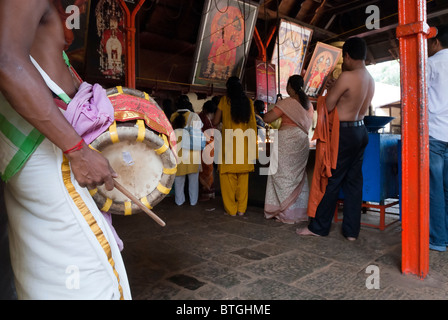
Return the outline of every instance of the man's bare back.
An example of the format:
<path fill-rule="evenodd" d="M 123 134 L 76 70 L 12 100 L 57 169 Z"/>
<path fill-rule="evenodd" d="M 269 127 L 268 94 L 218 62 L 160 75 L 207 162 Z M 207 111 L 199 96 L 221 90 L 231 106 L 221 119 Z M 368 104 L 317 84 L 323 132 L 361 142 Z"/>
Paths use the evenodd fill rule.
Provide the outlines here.
<path fill-rule="evenodd" d="M 337 108 L 340 121 L 353 121 L 362 120 L 367 112 L 373 97 L 375 85 L 373 79 L 366 69 L 359 69 L 352 71 L 345 71 L 341 80 L 347 87 L 346 91 L 341 95 L 337 103 Z"/>
<path fill-rule="evenodd" d="M 334 84 L 330 89 L 326 99 L 327 107 L 329 111 L 333 110 L 336 106 L 340 122 L 341 121 L 353 121 L 362 120 L 367 112 L 372 100 L 374 94 L 375 86 L 374 80 L 366 68 L 363 60 L 355 60 L 345 57 L 345 59 L 350 60 L 347 64 L 349 65 L 349 70 L 343 72 Z"/>

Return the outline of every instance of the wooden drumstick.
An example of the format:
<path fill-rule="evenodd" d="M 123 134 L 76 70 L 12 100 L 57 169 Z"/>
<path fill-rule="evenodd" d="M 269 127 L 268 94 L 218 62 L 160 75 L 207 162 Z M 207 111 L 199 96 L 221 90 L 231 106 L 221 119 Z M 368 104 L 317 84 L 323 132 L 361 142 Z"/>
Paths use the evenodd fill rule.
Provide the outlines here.
<path fill-rule="evenodd" d="M 115 180 L 114 181 L 114 185 L 117 190 L 118 190 L 126 196 L 132 201 L 137 204 L 140 209 L 141 209 L 160 225 L 160 226 L 165 227 L 166 225 L 167 224 L 148 208 L 137 198 L 133 195 L 126 189 L 120 184 Z"/>

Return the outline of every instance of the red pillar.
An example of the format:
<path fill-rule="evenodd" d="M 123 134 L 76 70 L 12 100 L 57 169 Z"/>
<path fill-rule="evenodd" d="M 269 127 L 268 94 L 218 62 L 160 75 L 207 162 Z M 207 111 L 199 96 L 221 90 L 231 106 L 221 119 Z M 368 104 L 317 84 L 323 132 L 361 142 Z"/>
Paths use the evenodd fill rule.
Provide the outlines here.
<path fill-rule="evenodd" d="M 124 0 L 120 0 L 120 3 L 126 14 L 126 40 L 126 68 L 125 83 L 126 87 L 136 89 L 136 44 L 135 37 L 136 31 L 135 22 L 136 16 L 141 7 L 146 0 L 140 0 L 132 12 L 132 14 L 130 11 Z"/>
<path fill-rule="evenodd" d="M 267 62 L 267 55 L 266 51 L 268 46 L 271 41 L 276 30 L 276 27 L 272 28 L 269 35 L 267 40 L 266 43 L 263 43 L 259 34 L 257 27 L 255 27 L 254 32 L 254 37 L 259 53 L 258 59 L 259 59 L 264 62 Z"/>
<path fill-rule="evenodd" d="M 397 29 L 397 35 L 400 45 L 401 85 L 402 109 L 402 254 L 402 273 L 418 275 L 422 279 L 426 277 L 429 269 L 429 146 L 427 112 L 427 85 L 426 80 L 427 40 L 431 30 L 426 22 L 426 0 L 399 0 L 399 25 Z"/>

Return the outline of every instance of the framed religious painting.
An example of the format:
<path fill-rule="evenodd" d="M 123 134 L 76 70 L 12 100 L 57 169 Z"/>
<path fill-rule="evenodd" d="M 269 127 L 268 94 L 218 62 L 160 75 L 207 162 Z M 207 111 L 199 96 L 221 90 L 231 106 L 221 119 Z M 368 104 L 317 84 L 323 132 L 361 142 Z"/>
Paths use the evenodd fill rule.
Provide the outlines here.
<path fill-rule="evenodd" d="M 235 76 L 242 77 L 243 71 L 252 41 L 254 29 L 258 13 L 258 4 L 249 1 L 235 0 L 206 0 L 204 5 L 203 16 L 199 32 L 192 75 L 192 84 L 197 85 L 205 85 L 212 84 L 216 87 L 225 88 L 225 83 L 230 76 Z"/>
<path fill-rule="evenodd" d="M 278 35 L 274 47 L 271 63 L 276 65 L 276 73 L 279 84 L 279 91 L 283 96 L 287 96 L 286 87 L 288 79 L 291 75 L 296 74 L 301 75 L 304 60 L 307 49 L 312 36 L 313 31 L 312 30 L 286 20 L 282 19 L 279 24 Z"/>
<path fill-rule="evenodd" d="M 119 0 L 91 0 L 91 11 L 89 19 L 89 37 L 87 47 L 86 65 L 89 72 L 89 76 L 102 79 L 116 83 L 123 83 L 125 79 L 126 40 L 126 35 L 125 24 L 126 14 L 121 5 Z"/>
<path fill-rule="evenodd" d="M 332 72 L 338 63 L 342 55 L 342 49 L 326 44 L 317 41 L 317 43 L 304 77 L 304 91 L 309 97 L 316 98 L 321 93 L 330 73 Z"/>

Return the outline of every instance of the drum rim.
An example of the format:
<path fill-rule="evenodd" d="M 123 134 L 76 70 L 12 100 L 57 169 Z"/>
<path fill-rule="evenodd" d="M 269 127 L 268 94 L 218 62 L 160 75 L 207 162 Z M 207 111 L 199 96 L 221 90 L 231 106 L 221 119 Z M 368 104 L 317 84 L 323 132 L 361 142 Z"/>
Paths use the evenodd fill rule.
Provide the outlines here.
<path fill-rule="evenodd" d="M 152 130 L 156 132 L 163 133 L 167 136 L 169 143 L 170 148 L 176 153 L 176 138 L 174 132 L 174 130 L 171 126 L 171 130 L 167 130 L 163 125 L 137 110 L 119 110 L 114 106 L 115 111 L 114 114 L 116 121 L 125 122 L 139 119 L 143 119 L 148 127 Z M 163 110 L 154 99 L 145 92 L 137 89 L 130 88 L 119 86 L 106 89 L 106 93 L 109 98 L 110 99 L 117 96 L 124 96 L 128 95 L 144 100 L 148 102 L 153 106 L 157 108 L 161 113 L 165 114 Z M 172 126 L 168 118 L 167 119 L 166 125 Z"/>

